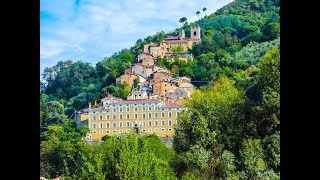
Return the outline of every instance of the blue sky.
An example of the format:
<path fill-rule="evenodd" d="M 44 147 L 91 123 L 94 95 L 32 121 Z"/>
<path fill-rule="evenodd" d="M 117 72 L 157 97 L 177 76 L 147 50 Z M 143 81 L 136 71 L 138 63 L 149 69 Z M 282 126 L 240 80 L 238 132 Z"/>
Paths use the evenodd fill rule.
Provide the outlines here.
<path fill-rule="evenodd" d="M 125 48 L 131 48 L 139 38 L 143 38 L 161 31 L 170 32 L 182 25 L 178 22 L 180 18 L 185 16 L 191 22 L 197 19 L 195 12 L 200 10 L 203 16 L 202 8 L 207 7 L 207 14 L 210 14 L 230 2 L 230 0 L 40 0 L 40 74 L 47 67 L 53 66 L 59 61 L 64 61 L 70 59 L 74 61 L 81 60 L 92 63 L 94 65 L 98 62 L 118 51 Z"/>

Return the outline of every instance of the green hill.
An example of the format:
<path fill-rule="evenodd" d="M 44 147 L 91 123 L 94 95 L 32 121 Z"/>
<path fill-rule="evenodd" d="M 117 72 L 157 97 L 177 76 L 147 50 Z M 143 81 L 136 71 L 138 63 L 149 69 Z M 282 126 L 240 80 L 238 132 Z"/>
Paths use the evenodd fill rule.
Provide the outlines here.
<path fill-rule="evenodd" d="M 186 32 L 187 37 L 189 35 L 190 27 L 197 24 L 201 27 L 201 33 L 202 43 L 193 47 L 190 51 L 195 57 L 193 62 L 186 63 L 178 61 L 171 63 L 161 60 L 157 63 L 171 70 L 175 66 L 174 74 L 178 76 L 189 76 L 197 87 L 205 86 L 211 81 L 223 74 L 233 78 L 239 70 L 243 71 L 249 67 L 252 61 L 256 64 L 259 58 L 252 60 L 242 61 L 234 59 L 238 57 L 238 51 L 243 52 L 242 48 L 251 42 L 257 45 L 264 42 L 271 41 L 278 38 L 280 34 L 279 16 L 280 8 L 280 1 L 276 0 L 267 0 L 263 1 L 253 0 L 236 0 L 213 13 L 197 21 L 186 24 L 183 28 Z M 70 61 L 58 62 L 55 66 L 44 69 L 43 78 L 48 82 L 45 87 L 42 86 L 42 93 L 48 96 L 48 100 L 63 100 L 66 108 L 66 114 L 71 115 L 75 109 L 81 109 L 86 107 L 89 101 L 96 100 L 106 96 L 109 92 L 117 96 L 125 98 L 128 93 L 123 85 L 118 87 L 115 84 L 115 78 L 121 75 L 127 67 L 134 63 L 134 60 L 141 51 L 144 45 L 151 42 L 158 43 L 167 37 L 172 35 L 176 35 L 179 29 L 178 27 L 174 32 L 169 33 L 161 32 L 143 39 L 139 39 L 134 46 L 129 49 L 124 49 L 97 63 L 95 67 L 85 62 L 80 61 L 74 62 Z M 249 51 L 247 57 L 255 56 L 254 52 Z"/>

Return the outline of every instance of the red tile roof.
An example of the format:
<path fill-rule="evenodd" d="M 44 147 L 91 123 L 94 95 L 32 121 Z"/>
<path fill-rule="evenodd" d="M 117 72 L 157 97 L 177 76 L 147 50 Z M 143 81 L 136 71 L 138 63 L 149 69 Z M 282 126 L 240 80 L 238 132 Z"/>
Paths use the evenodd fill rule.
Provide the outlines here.
<path fill-rule="evenodd" d="M 115 105 L 122 104 L 126 104 L 141 103 L 156 103 L 161 101 L 150 99 L 146 99 L 144 100 L 126 100 L 119 102 L 111 103 L 108 105 Z"/>

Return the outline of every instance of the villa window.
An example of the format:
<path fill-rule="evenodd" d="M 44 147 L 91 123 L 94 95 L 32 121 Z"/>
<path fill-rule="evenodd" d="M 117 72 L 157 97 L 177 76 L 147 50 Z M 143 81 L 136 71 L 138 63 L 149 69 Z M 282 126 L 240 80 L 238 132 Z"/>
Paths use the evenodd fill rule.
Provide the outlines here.
<path fill-rule="evenodd" d="M 143 121 L 142 126 L 146 126 L 146 121 Z"/>
<path fill-rule="evenodd" d="M 103 134 L 103 131 L 101 130 L 99 130 L 99 134 Z"/>
<path fill-rule="evenodd" d="M 137 119 L 137 114 L 135 114 L 135 119 Z"/>
<path fill-rule="evenodd" d="M 165 121 L 162 121 L 162 126 L 165 126 Z"/>
<path fill-rule="evenodd" d="M 146 118 L 146 116 L 144 112 L 142 115 L 142 118 Z"/>
<path fill-rule="evenodd" d="M 158 126 L 158 121 L 156 120 L 155 119 L 154 126 Z"/>
<path fill-rule="evenodd" d="M 152 118 L 152 114 L 150 112 L 149 114 L 149 118 Z"/>
<path fill-rule="evenodd" d="M 170 126 L 172 126 L 172 121 L 170 119 L 168 122 L 169 127 Z"/>
<path fill-rule="evenodd" d="M 96 116 L 94 114 L 93 116 L 93 120 L 96 120 Z"/>
<path fill-rule="evenodd" d="M 108 118 L 105 119 L 109 120 L 109 115 L 105 116 Z"/>
<path fill-rule="evenodd" d="M 161 114 L 162 119 L 165 115 L 165 113 L 163 111 Z"/>
<path fill-rule="evenodd" d="M 152 126 L 152 121 L 149 121 L 149 126 Z"/>
<path fill-rule="evenodd" d="M 116 128 L 116 124 L 117 123 L 113 122 L 113 128 Z"/>
<path fill-rule="evenodd" d="M 131 118 L 130 117 L 129 113 L 128 115 L 127 113 L 127 119 Z"/>
<path fill-rule="evenodd" d="M 168 128 L 168 131 L 172 131 L 172 128 Z"/>
<path fill-rule="evenodd" d="M 122 114 L 120 114 L 119 117 L 119 119 L 122 119 Z"/>
<path fill-rule="evenodd" d="M 103 128 L 101 127 L 103 126 L 101 122 L 99 125 L 99 128 Z"/>
<path fill-rule="evenodd" d="M 158 114 L 159 113 L 155 112 L 155 118 L 158 118 Z"/>
<path fill-rule="evenodd" d="M 102 115 L 99 115 L 99 120 L 102 120 Z"/>
<path fill-rule="evenodd" d="M 122 127 L 122 122 L 119 122 L 119 127 Z"/>
<path fill-rule="evenodd" d="M 93 128 L 96 128 L 96 124 L 93 124 Z"/>
<path fill-rule="evenodd" d="M 108 123 L 106 123 L 106 128 L 110 128 L 110 124 Z"/>
<path fill-rule="evenodd" d="M 126 122 L 126 127 L 130 127 L 130 122 Z"/>
<path fill-rule="evenodd" d="M 116 115 L 114 113 L 113 118 L 114 119 L 116 119 Z"/>
<path fill-rule="evenodd" d="M 172 117 L 172 113 L 170 111 L 168 114 L 168 117 Z"/>

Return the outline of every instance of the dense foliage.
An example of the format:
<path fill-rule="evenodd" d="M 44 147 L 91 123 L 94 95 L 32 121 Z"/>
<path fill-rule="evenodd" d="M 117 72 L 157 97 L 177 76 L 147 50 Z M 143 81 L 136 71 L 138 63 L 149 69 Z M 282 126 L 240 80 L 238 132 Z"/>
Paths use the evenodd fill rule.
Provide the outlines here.
<path fill-rule="evenodd" d="M 109 93 L 124 98 L 130 93 L 131 89 L 127 83 L 115 86 L 115 78 L 120 76 L 124 70 L 132 65 L 145 44 L 152 42 L 157 43 L 169 36 L 175 35 L 179 29 L 171 33 L 161 32 L 143 39 L 139 39 L 134 46 L 129 49 L 125 49 L 97 63 L 95 67 L 88 63 L 81 61 L 74 62 L 70 60 L 58 62 L 55 66 L 45 69 L 42 78 L 46 81 L 41 83 L 40 110 L 41 141 L 40 148 L 40 176 L 52 177 L 62 175 L 67 179 L 279 179 L 280 173 L 280 31 L 279 17 L 280 7 L 280 0 L 237 0 L 221 8 L 215 13 L 204 17 L 195 22 L 188 23 L 187 19 L 181 18 L 181 22 L 188 38 L 191 26 L 197 25 L 201 27 L 201 43 L 188 50 L 194 57 L 186 62 L 175 57 L 173 62 L 166 59 L 159 59 L 156 63 L 171 70 L 173 76 L 188 76 L 198 88 L 193 94 L 190 100 L 184 102 L 187 109 L 178 116 L 179 126 L 175 127 L 176 134 L 174 138 L 173 149 L 165 147 L 163 143 L 154 135 L 144 136 L 133 134 L 127 134 L 114 137 L 104 137 L 101 143 L 88 144 L 82 141 L 89 128 L 85 126 L 80 130 L 76 129 L 76 125 L 72 118 L 74 111 L 86 108 L 89 102 L 104 97 Z M 202 8 L 204 15 L 207 8 Z M 178 56 L 181 50 L 176 50 Z"/>

